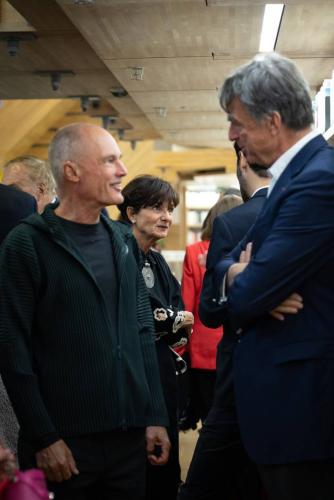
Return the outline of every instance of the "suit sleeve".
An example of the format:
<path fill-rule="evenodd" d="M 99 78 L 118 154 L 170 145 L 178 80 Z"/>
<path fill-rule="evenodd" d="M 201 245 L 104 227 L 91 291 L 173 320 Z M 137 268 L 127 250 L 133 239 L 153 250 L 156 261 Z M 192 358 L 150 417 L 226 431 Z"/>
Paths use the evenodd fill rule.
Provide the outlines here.
<path fill-rule="evenodd" d="M 264 240 L 244 272 L 237 276 L 229 292 L 227 303 L 228 313 L 235 327 L 243 327 L 274 309 L 293 292 L 302 292 L 302 288 L 308 280 L 316 279 L 319 272 L 332 264 L 333 258 L 334 214 L 334 178 L 314 173 L 306 175 L 295 181 L 281 204 L 269 234 Z"/>
<path fill-rule="evenodd" d="M 199 307 L 199 313 L 202 323 L 208 327 L 212 328 L 216 328 L 222 325 L 226 313 L 224 304 L 219 303 L 221 293 L 221 285 L 223 281 L 225 273 L 230 265 L 237 261 L 240 251 L 239 245 L 233 251 L 233 238 L 228 217 L 224 215 L 221 217 L 217 217 L 214 222 L 213 231 L 208 253 L 207 262 L 207 269 L 204 277 Z M 217 270 L 216 265 L 220 262 L 225 264 Z"/>

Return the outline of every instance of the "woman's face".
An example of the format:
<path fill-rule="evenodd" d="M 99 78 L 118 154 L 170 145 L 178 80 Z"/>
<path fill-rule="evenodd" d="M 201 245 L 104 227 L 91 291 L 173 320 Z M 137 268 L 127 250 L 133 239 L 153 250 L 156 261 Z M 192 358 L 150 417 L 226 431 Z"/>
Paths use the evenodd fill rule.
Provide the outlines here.
<path fill-rule="evenodd" d="M 169 229 L 172 223 L 172 216 L 173 210 L 167 201 L 160 205 L 149 207 L 141 208 L 139 212 L 130 216 L 133 223 L 133 231 L 136 238 L 142 240 L 153 243 L 163 238 L 167 237 Z"/>

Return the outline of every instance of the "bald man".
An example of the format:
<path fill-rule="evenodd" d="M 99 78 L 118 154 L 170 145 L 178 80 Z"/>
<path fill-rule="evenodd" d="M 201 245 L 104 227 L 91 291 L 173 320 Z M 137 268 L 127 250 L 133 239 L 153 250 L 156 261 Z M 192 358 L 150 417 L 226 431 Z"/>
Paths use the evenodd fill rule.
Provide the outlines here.
<path fill-rule="evenodd" d="M 31 217 L 12 232 L 4 243 L 0 257 L 0 362 L 3 379 L 21 427 L 18 454 L 22 468 L 38 467 L 45 471 L 51 487 L 59 500 L 85 500 L 94 496 L 99 499 L 138 500 L 145 498 L 146 453 L 151 463 L 158 465 L 167 463 L 169 443 L 165 427 L 168 421 L 160 384 L 154 341 L 152 316 L 146 289 L 137 264 L 137 247 L 129 229 L 121 227 L 100 213 L 104 206 L 122 203 L 121 182 L 127 172 L 117 143 L 106 130 L 90 124 L 72 124 L 58 131 L 50 145 L 49 157 L 60 200 L 58 206 L 48 205 L 42 214 Z"/>

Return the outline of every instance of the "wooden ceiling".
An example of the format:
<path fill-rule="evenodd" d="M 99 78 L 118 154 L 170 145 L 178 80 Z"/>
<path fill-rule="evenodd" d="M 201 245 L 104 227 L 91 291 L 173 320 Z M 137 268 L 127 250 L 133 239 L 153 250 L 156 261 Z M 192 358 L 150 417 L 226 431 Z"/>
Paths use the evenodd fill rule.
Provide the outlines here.
<path fill-rule="evenodd" d="M 218 104 L 217 93 L 226 76 L 237 66 L 248 60 L 257 53 L 265 1 L 252 0 L 9 0 L 1 0 L 0 35 L 4 38 L 10 33 L 33 34 L 34 38 L 21 41 L 17 55 L 9 56 L 6 40 L 0 41 L 0 99 L 4 102 L 0 114 L 0 127 L 3 143 L 10 144 L 2 156 L 25 151 L 29 142 L 41 154 L 55 129 L 71 121 L 92 120 L 101 123 L 101 115 L 112 116 L 110 130 L 120 130 L 125 140 L 161 139 L 169 143 L 190 147 L 228 148 L 227 121 Z M 325 78 L 329 78 L 334 67 L 334 0 L 287 0 L 276 49 L 296 62 L 315 91 Z M 51 73 L 61 73 L 60 89 L 52 90 Z M 81 112 L 79 96 L 90 96 L 88 112 Z M 134 68 L 143 68 L 143 80 L 133 79 Z M 127 90 L 128 96 L 116 97 L 111 93 L 120 88 Z"/>

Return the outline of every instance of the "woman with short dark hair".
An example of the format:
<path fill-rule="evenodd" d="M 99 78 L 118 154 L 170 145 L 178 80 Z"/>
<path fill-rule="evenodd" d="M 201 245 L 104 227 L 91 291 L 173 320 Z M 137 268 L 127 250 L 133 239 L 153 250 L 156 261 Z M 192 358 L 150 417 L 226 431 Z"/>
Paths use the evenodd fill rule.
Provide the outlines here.
<path fill-rule="evenodd" d="M 147 486 L 146 500 L 175 500 L 180 482 L 180 472 L 178 442 L 178 376 L 182 376 L 186 365 L 173 349 L 186 344 L 193 321 L 193 314 L 184 310 L 180 292 L 180 285 L 171 272 L 163 256 L 152 248 L 159 240 L 167 237 L 172 221 L 172 214 L 179 201 L 178 195 L 169 183 L 157 177 L 145 175 L 135 178 L 127 184 L 123 190 L 124 202 L 118 206 L 121 213 L 120 221 L 131 224 L 134 237 L 136 238 L 141 254 L 140 265 L 151 303 L 156 335 L 156 347 L 163 390 L 169 417 L 168 435 L 171 442 L 171 448 L 169 460 L 166 465 L 157 467 L 148 463 Z"/>

